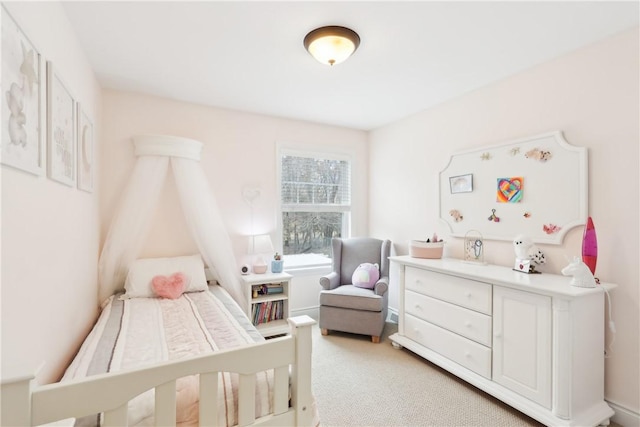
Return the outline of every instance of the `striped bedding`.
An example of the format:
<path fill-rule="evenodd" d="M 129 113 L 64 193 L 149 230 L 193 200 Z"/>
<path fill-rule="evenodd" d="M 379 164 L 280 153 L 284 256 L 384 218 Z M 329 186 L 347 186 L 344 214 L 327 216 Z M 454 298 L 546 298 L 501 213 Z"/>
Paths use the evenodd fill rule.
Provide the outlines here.
<path fill-rule="evenodd" d="M 120 300 L 118 295 L 112 296 L 102 312 L 96 324 L 73 361 L 66 371 L 62 381 L 108 372 L 133 369 L 154 363 L 177 360 L 195 355 L 239 346 L 264 340 L 238 306 L 224 290 L 217 286 L 210 286 L 210 292 L 197 292 L 184 294 L 176 300 L 157 298 L 139 298 Z M 198 425 L 198 380 L 196 375 L 177 380 L 177 424 L 183 426 Z M 219 424 L 230 426 L 237 424 L 237 374 L 223 373 L 219 382 Z M 129 425 L 153 425 L 154 390 L 150 390 L 129 402 Z M 256 383 L 256 418 L 270 413 L 270 389 L 273 383 L 271 370 L 257 374 Z M 76 426 L 99 425 L 98 415 L 76 420 Z"/>

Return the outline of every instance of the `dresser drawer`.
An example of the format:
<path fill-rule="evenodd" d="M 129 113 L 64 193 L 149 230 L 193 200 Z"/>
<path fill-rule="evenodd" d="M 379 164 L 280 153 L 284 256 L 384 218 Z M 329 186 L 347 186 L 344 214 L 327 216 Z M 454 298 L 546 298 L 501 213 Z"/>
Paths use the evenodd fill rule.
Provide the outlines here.
<path fill-rule="evenodd" d="M 405 272 L 405 288 L 409 290 L 464 307 L 486 314 L 491 315 L 492 301 L 492 285 L 485 283 L 434 272 L 422 270 L 414 267 L 407 266 Z"/>
<path fill-rule="evenodd" d="M 405 312 L 463 336 L 491 348 L 492 338 L 492 321 L 490 316 L 455 305 L 408 290 L 405 293 Z"/>
<path fill-rule="evenodd" d="M 430 349 L 478 374 L 491 380 L 491 349 L 461 336 L 429 323 L 406 313 L 405 318 L 405 336 Z"/>

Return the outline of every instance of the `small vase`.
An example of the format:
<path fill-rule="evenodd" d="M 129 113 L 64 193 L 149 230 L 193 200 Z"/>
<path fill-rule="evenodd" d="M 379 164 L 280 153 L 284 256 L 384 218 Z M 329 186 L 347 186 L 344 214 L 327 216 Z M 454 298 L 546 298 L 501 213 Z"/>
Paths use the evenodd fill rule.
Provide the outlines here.
<path fill-rule="evenodd" d="M 272 273 L 281 273 L 283 270 L 283 265 L 284 261 L 282 260 L 272 260 L 271 263 L 271 269 Z"/>

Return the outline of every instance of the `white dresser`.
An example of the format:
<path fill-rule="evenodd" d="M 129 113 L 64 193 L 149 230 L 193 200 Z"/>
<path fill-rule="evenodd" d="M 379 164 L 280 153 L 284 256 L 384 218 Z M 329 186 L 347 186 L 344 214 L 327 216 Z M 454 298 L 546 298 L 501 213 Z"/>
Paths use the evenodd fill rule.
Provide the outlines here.
<path fill-rule="evenodd" d="M 604 401 L 604 288 L 611 289 L 616 285 L 604 284 L 591 289 L 569 286 L 570 277 L 550 274 L 526 274 L 501 266 L 471 264 L 451 259 L 422 259 L 405 256 L 389 258 L 399 269 L 399 331 L 390 337 L 396 347 L 401 345 L 548 426 L 583 426 L 607 424 L 614 412 Z"/>

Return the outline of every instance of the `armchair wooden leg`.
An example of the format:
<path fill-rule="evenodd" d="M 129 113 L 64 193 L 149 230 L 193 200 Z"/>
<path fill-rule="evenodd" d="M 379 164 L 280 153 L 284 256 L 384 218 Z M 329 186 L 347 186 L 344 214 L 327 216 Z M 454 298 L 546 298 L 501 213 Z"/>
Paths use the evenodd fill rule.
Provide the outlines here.
<path fill-rule="evenodd" d="M 323 336 L 327 336 L 329 333 L 328 329 L 323 328 L 321 329 L 321 333 Z"/>
<path fill-rule="evenodd" d="M 380 341 L 380 336 L 371 336 L 372 343 L 379 343 Z"/>

